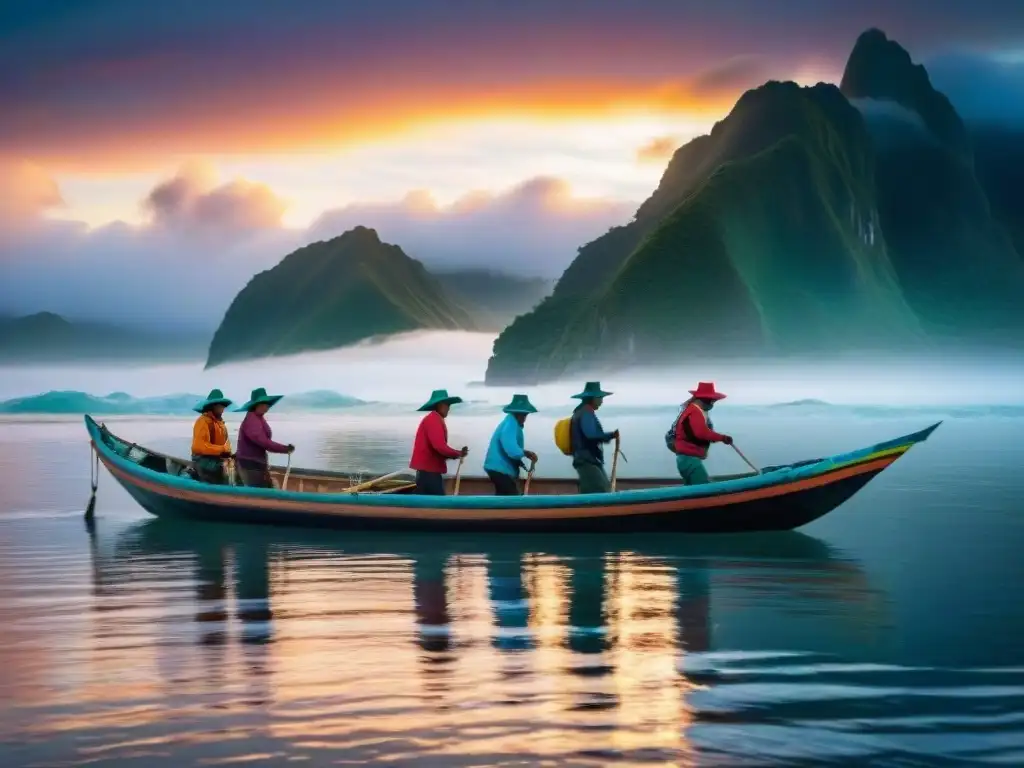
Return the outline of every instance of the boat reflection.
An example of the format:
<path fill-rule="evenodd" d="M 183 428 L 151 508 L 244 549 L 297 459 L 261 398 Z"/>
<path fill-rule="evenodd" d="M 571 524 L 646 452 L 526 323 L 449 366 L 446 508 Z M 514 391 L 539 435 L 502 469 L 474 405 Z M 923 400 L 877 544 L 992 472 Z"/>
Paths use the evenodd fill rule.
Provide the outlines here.
<path fill-rule="evenodd" d="M 455 709 L 470 728 L 480 701 L 531 708 L 530 719 L 559 721 L 559 739 L 544 748 L 560 755 L 572 734 L 606 726 L 605 749 L 663 749 L 675 760 L 688 751 L 684 728 L 694 718 L 686 700 L 694 688 L 715 680 L 686 673 L 686 658 L 721 649 L 780 647 L 836 651 L 836 642 L 855 647 L 879 628 L 879 597 L 858 565 L 820 541 L 796 532 L 756 536 L 656 537 L 446 536 L 442 537 L 338 533 L 153 520 L 126 529 L 107 550 L 94 549 L 94 578 L 106 589 L 130 590 L 132 572 L 179 574 L 186 569 L 194 581 L 196 648 L 228 650 L 228 656 L 205 657 L 236 671 L 260 682 L 249 698 L 282 706 L 329 697 L 359 697 L 367 689 L 398 706 L 412 694 L 437 718 Z M 340 722 L 303 725 L 269 717 L 266 726 L 276 739 L 311 738 L 311 727 L 338 734 Z M 765 645 L 765 636 L 791 624 L 783 646 Z M 585 734 L 573 748 L 587 749 Z"/>

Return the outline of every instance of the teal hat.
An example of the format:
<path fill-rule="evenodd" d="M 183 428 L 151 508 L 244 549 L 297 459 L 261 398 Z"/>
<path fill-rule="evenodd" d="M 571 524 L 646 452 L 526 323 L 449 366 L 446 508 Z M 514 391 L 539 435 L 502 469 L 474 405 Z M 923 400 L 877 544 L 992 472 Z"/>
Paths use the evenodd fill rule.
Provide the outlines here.
<path fill-rule="evenodd" d="M 523 394 L 514 394 L 511 402 L 503 408 L 503 413 L 514 414 L 525 414 L 536 413 L 537 410 L 530 402 L 527 395 Z"/>
<path fill-rule="evenodd" d="M 571 396 L 575 399 L 602 398 L 614 394 L 611 392 L 605 391 L 600 387 L 600 382 L 593 381 L 591 382 L 587 382 L 582 392 Z"/>
<path fill-rule="evenodd" d="M 265 388 L 260 387 L 251 391 L 250 400 L 240 407 L 236 409 L 236 412 L 245 412 L 250 410 L 257 405 L 264 403 L 272 406 L 278 402 L 284 395 L 268 395 Z"/>
<path fill-rule="evenodd" d="M 201 413 L 213 405 L 222 404 L 229 407 L 233 402 L 224 396 L 220 389 L 213 389 L 205 399 L 196 404 L 193 408 L 194 411 Z"/>
<path fill-rule="evenodd" d="M 463 402 L 461 397 L 455 396 L 449 396 L 447 389 L 440 389 L 433 391 L 428 401 L 417 410 L 420 411 L 429 411 L 433 410 L 442 403 L 455 404 Z"/>

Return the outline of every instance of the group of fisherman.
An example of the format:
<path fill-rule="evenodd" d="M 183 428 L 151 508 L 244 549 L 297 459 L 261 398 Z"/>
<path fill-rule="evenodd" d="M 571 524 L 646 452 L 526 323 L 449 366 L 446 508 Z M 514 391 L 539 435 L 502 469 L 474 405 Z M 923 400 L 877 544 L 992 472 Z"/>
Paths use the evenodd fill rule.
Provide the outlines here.
<path fill-rule="evenodd" d="M 192 460 L 197 479 L 216 484 L 226 484 L 225 460 L 234 458 L 241 482 L 248 487 L 273 488 L 268 454 L 291 454 L 296 446 L 274 442 L 266 414 L 283 396 L 270 394 L 258 387 L 237 411 L 246 413 L 239 430 L 238 447 L 233 453 L 222 413 L 233 403 L 217 388 L 194 408 L 200 415 L 193 427 Z M 572 457 L 572 464 L 577 474 L 579 494 L 611 492 L 612 484 L 605 467 L 604 446 L 613 441 L 618 452 L 619 430 L 605 431 L 596 413 L 606 397 L 613 395 L 596 382 L 588 382 L 582 391 L 571 397 L 580 401 L 570 417 L 556 424 L 555 440 L 562 452 Z M 709 415 L 716 402 L 726 397 L 710 382 L 702 382 L 692 391 L 665 437 L 666 445 L 675 454 L 677 470 L 685 485 L 696 485 L 710 482 L 704 463 L 711 443 L 733 444 L 731 436 L 714 431 Z M 424 495 L 444 495 L 448 460 L 465 460 L 469 447 L 453 448 L 448 442 L 447 418 L 452 406 L 464 401 L 440 388 L 418 410 L 425 413 L 416 432 L 409 467 L 415 471 L 415 492 Z M 483 466 L 497 496 L 522 495 L 521 472 L 536 465 L 538 454 L 525 448 L 524 428 L 527 417 L 537 411 L 526 394 L 515 394 L 502 411 L 506 414 L 491 436 Z"/>

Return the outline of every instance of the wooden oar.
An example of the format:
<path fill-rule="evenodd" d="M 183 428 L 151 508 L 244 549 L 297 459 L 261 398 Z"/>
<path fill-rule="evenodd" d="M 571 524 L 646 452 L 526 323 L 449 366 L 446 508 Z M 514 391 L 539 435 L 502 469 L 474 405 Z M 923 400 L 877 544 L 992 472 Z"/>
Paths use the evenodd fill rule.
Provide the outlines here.
<path fill-rule="evenodd" d="M 460 456 L 455 476 L 454 484 L 454 488 L 453 495 L 457 496 L 459 494 L 461 479 L 461 472 L 465 458 L 464 456 Z"/>
<path fill-rule="evenodd" d="M 346 489 L 342 489 L 339 493 L 354 493 L 371 487 L 381 482 L 398 477 L 402 475 L 408 474 L 408 470 L 400 470 L 350 487 Z"/>
<path fill-rule="evenodd" d="M 287 490 L 287 488 L 291 467 L 292 458 L 292 454 L 290 451 L 287 455 L 287 459 L 286 470 L 282 482 L 281 490 Z"/>
<path fill-rule="evenodd" d="M 617 475 L 618 459 L 621 452 L 620 446 L 621 442 L 620 438 L 616 436 L 615 443 L 615 450 L 613 458 L 612 469 L 610 481 L 610 488 L 613 493 L 616 489 Z"/>
<path fill-rule="evenodd" d="M 528 495 L 532 478 L 534 474 L 537 462 L 537 459 L 532 460 L 525 480 L 524 487 L 523 496 Z"/>
<path fill-rule="evenodd" d="M 759 475 L 761 474 L 761 470 L 752 463 L 734 443 L 731 446 L 739 456 L 755 473 Z"/>

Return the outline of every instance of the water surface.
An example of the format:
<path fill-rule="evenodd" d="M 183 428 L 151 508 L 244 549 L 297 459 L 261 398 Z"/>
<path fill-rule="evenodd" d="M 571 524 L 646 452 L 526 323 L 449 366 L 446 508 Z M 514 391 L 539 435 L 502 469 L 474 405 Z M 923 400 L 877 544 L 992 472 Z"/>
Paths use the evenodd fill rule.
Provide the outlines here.
<path fill-rule="evenodd" d="M 747 536 L 456 536 L 372 535 L 162 522 L 149 517 L 105 474 L 101 476 L 95 529 L 89 533 L 80 518 L 88 495 L 89 451 L 78 419 L 10 419 L 0 425 L 0 766 L 341 765 L 867 765 L 1019 764 L 1024 761 L 1024 638 L 1022 490 L 1023 418 L 980 412 L 957 414 L 839 510 L 797 533 Z M 759 463 L 776 463 L 852 449 L 927 426 L 937 415 L 896 411 L 875 418 L 851 413 L 722 410 L 715 417 Z M 274 418 L 275 436 L 298 445 L 297 464 L 384 473 L 406 464 L 415 415 L 280 415 Z M 608 408 L 605 425 L 622 427 L 630 474 L 668 474 L 672 459 L 660 441 L 670 413 L 629 413 Z M 172 454 L 188 451 L 189 419 L 122 418 L 108 422 L 115 432 Z M 550 475 L 571 472 L 549 437 L 556 413 L 530 419 L 526 435 Z M 452 441 L 468 443 L 480 461 L 495 414 L 451 418 Z M 739 459 L 717 447 L 710 462 L 712 471 L 739 471 Z"/>

